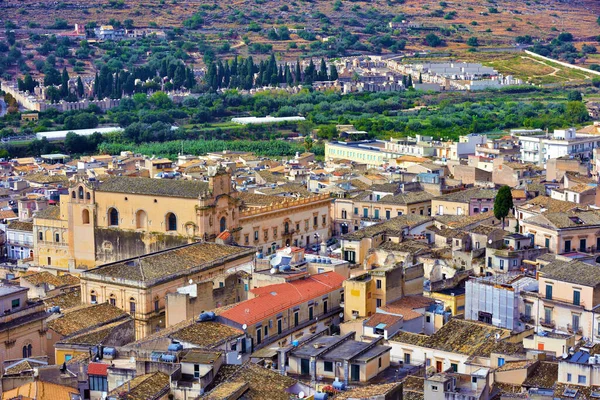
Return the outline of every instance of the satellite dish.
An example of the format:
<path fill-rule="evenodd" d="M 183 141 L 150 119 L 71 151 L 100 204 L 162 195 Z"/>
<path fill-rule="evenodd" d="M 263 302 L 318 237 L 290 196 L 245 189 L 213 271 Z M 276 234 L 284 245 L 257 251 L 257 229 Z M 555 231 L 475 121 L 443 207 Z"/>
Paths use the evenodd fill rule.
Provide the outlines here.
<path fill-rule="evenodd" d="M 247 329 L 247 325 L 245 324 L 243 324 L 242 327 L 243 330 L 246 330 Z"/>
<path fill-rule="evenodd" d="M 191 278 L 189 281 L 189 284 L 193 284 L 193 280 Z"/>
<path fill-rule="evenodd" d="M 238 354 L 237 358 L 239 361 L 242 357 L 241 354 Z"/>
<path fill-rule="evenodd" d="M 490 239 L 488 241 L 489 244 L 492 244 L 493 241 Z"/>
<path fill-rule="evenodd" d="M 300 391 L 298 395 L 299 398 L 302 399 L 305 397 L 305 393 L 302 391 Z"/>
<path fill-rule="evenodd" d="M 340 318 L 343 318 L 344 314 L 343 312 L 340 312 L 339 315 Z"/>

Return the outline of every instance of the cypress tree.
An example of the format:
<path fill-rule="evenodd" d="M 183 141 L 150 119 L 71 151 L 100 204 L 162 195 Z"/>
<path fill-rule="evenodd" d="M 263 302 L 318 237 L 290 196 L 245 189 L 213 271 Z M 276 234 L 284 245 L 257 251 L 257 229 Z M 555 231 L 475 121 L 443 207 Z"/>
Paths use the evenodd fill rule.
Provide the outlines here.
<path fill-rule="evenodd" d="M 331 63 L 329 80 L 334 81 L 338 79 L 339 77 L 337 69 L 335 65 Z"/>
<path fill-rule="evenodd" d="M 234 76 L 238 74 L 237 68 L 238 66 L 238 60 L 236 56 L 230 63 L 231 64 L 230 67 L 231 75 Z"/>
<path fill-rule="evenodd" d="M 254 65 L 253 58 L 250 56 L 247 60 L 247 73 L 245 81 L 245 85 L 244 88 L 248 90 L 249 89 L 251 89 L 254 83 L 254 72 L 255 67 Z"/>
<path fill-rule="evenodd" d="M 227 88 L 230 85 L 231 75 L 230 67 L 228 62 L 225 62 L 224 66 L 223 83 L 223 87 Z"/>
<path fill-rule="evenodd" d="M 77 81 L 77 94 L 79 98 L 83 97 L 84 93 L 84 87 L 80 76 L 78 76 Z"/>
<path fill-rule="evenodd" d="M 60 93 L 62 98 L 64 98 L 68 96 L 69 92 L 68 81 L 69 83 L 69 77 L 67 72 L 66 67 L 64 67 L 62 72 L 61 79 L 61 88 Z"/>
<path fill-rule="evenodd" d="M 302 78 L 301 75 L 301 68 L 299 60 L 297 58 L 297 60 L 294 77 L 294 84 L 297 85 L 299 84 Z"/>
<path fill-rule="evenodd" d="M 167 60 L 165 59 L 163 59 L 160 66 L 160 77 L 163 78 L 167 76 L 168 74 L 167 64 Z"/>
<path fill-rule="evenodd" d="M 219 60 L 217 64 L 217 82 L 218 88 L 222 87 L 222 85 L 224 74 L 224 68 L 223 64 L 221 60 Z"/>
<path fill-rule="evenodd" d="M 135 76 L 132 74 L 128 74 L 126 82 L 124 86 L 124 92 L 127 94 L 133 94 L 135 90 Z"/>
<path fill-rule="evenodd" d="M 167 75 L 170 79 L 174 78 L 175 72 L 178 66 L 178 63 L 171 63 L 169 64 L 168 65 L 167 71 Z"/>
<path fill-rule="evenodd" d="M 409 88 L 413 86 L 412 77 L 412 75 L 410 75 L 408 76 L 408 80 L 407 84 Z"/>
<path fill-rule="evenodd" d="M 111 98 L 119 98 L 120 96 L 120 81 L 119 72 L 118 70 L 115 74 L 115 79 L 114 88 L 111 94 Z"/>
<path fill-rule="evenodd" d="M 196 82 L 193 70 L 191 69 L 193 68 L 186 68 L 186 81 L 185 85 L 187 89 L 191 89 L 195 86 Z"/>
<path fill-rule="evenodd" d="M 100 89 L 99 85 L 100 86 L 98 74 L 96 71 L 94 83 L 94 88 L 93 92 L 94 96 L 99 97 Z"/>
<path fill-rule="evenodd" d="M 312 84 L 314 81 L 316 77 L 316 68 L 312 59 L 311 59 L 308 66 L 307 67 L 304 72 L 304 83 L 307 84 Z"/>
<path fill-rule="evenodd" d="M 109 71 L 107 76 L 106 77 L 106 85 L 104 89 L 103 97 L 110 97 L 113 91 L 113 86 L 114 82 L 113 78 L 113 74 Z"/>
<path fill-rule="evenodd" d="M 322 81 L 326 81 L 328 78 L 327 67 L 325 62 L 323 58 L 321 58 L 319 74 L 318 72 L 317 76 L 317 80 Z"/>
<path fill-rule="evenodd" d="M 173 82 L 175 89 L 179 89 L 184 85 L 186 80 L 185 71 L 185 67 L 182 63 L 176 68 L 173 80 Z"/>
<path fill-rule="evenodd" d="M 285 69 L 285 73 L 284 71 L 285 77 L 285 82 L 286 82 L 288 86 L 292 86 L 294 82 L 293 75 L 292 77 L 291 71 L 289 65 L 286 64 Z"/>

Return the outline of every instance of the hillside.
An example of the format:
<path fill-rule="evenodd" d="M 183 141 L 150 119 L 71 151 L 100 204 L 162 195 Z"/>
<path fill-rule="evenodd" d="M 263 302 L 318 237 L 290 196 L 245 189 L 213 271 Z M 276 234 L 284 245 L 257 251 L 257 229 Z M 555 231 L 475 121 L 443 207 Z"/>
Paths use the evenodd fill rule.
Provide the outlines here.
<path fill-rule="evenodd" d="M 447 49 L 467 49 L 466 40 L 472 36 L 477 37 L 481 46 L 508 46 L 513 44 L 515 37 L 525 35 L 544 40 L 555 37 L 558 31 L 570 31 L 577 40 L 595 40 L 600 31 L 597 21 L 600 10 L 600 2 L 593 0 L 538 0 L 526 1 L 506 0 L 484 1 L 476 0 L 454 1 L 415 0 L 333 1 L 304 1 L 238 0 L 227 2 L 176 0 L 65 0 L 58 2 L 51 0 L 23 0 L 16 2 L 0 1 L 1 22 L 12 21 L 17 24 L 17 36 L 47 32 L 46 28 L 64 20 L 68 25 L 97 23 L 96 25 L 127 21 L 136 28 L 155 27 L 166 29 L 188 26 L 187 37 L 202 35 L 226 54 L 268 53 L 272 50 L 285 53 L 284 57 L 294 58 L 301 54 L 319 53 L 339 51 L 341 41 L 348 41 L 344 36 L 355 35 L 350 42 L 341 44 L 350 54 L 363 51 L 388 52 L 401 49 L 397 44 L 405 40 L 408 49 L 423 49 L 423 38 L 429 31 L 410 29 L 406 32 L 388 27 L 389 22 L 405 20 L 432 28 L 444 40 Z M 295 33 L 279 37 L 269 31 L 284 26 L 290 29 L 308 28 L 311 34 L 301 33 L 302 38 Z M 322 38 L 336 36 L 336 40 L 322 43 Z"/>

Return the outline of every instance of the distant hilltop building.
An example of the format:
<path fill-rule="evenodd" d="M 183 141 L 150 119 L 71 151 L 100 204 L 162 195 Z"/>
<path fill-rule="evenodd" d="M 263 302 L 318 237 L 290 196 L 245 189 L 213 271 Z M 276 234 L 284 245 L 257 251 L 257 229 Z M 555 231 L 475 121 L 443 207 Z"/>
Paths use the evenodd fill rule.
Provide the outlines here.
<path fill-rule="evenodd" d="M 265 117 L 238 117 L 232 118 L 232 122 L 239 124 L 245 125 L 252 124 L 264 124 L 271 123 L 288 122 L 305 121 L 305 118 L 300 116 L 278 117 L 267 116 Z"/>

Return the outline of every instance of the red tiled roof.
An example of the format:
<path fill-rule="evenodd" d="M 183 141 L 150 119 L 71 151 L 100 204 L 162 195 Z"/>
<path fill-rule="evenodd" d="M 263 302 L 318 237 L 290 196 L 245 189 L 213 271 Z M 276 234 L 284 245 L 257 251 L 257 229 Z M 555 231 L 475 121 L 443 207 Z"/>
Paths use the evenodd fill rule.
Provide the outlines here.
<path fill-rule="evenodd" d="M 365 322 L 365 326 L 370 327 L 376 327 L 377 325 L 382 323 L 386 325 L 390 325 L 394 324 L 403 319 L 401 316 L 389 314 L 376 313 Z"/>
<path fill-rule="evenodd" d="M 90 363 L 88 366 L 88 375 L 94 375 L 107 376 L 107 369 L 109 365 L 108 364 L 100 363 Z"/>
<path fill-rule="evenodd" d="M 0 213 L 0 219 L 6 219 L 17 218 L 17 216 L 13 210 L 1 210 Z"/>
<path fill-rule="evenodd" d="M 405 321 L 414 319 L 423 315 L 420 313 L 413 310 L 426 307 L 436 302 L 433 299 L 419 295 L 404 296 L 399 300 L 387 304 L 383 307 L 381 309 L 387 312 L 399 315 L 402 315 Z"/>
<path fill-rule="evenodd" d="M 344 280 L 343 276 L 335 272 L 328 272 L 289 282 L 253 289 L 252 292 L 256 297 L 252 299 L 242 302 L 220 314 L 220 316 L 240 324 L 252 324 L 263 320 L 269 316 L 329 293 L 335 290 L 340 289 Z"/>

